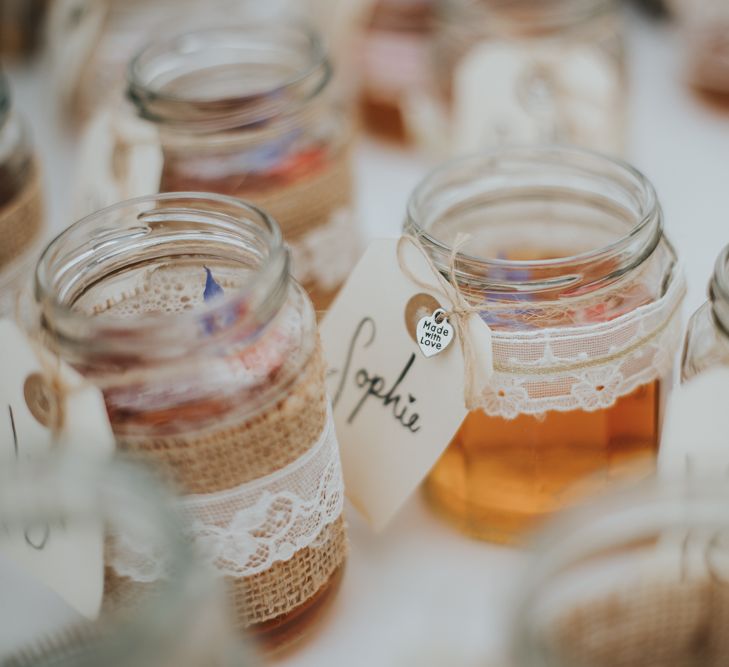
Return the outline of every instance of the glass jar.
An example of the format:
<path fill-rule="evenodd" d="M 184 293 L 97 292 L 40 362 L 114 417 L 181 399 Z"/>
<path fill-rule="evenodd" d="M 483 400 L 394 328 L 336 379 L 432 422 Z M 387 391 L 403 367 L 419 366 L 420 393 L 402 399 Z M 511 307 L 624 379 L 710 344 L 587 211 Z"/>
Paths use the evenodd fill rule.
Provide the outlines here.
<path fill-rule="evenodd" d="M 270 212 L 280 224 L 293 255 L 294 274 L 309 292 L 317 310 L 326 310 L 358 257 L 360 245 L 352 214 L 353 183 L 351 165 L 352 126 L 343 111 L 327 94 L 332 68 L 318 36 L 304 27 L 282 23 L 250 24 L 235 28 L 200 31 L 153 43 L 131 62 L 128 93 L 140 117 L 155 124 L 163 156 L 160 175 L 148 184 L 152 191 L 207 191 L 243 197 Z"/>
<path fill-rule="evenodd" d="M 729 110 L 729 6 L 720 0 L 671 0 L 669 4 L 678 19 L 681 28 L 686 74 L 689 83 L 702 99 L 718 110 L 725 112 Z"/>
<path fill-rule="evenodd" d="M 174 508 L 173 500 L 150 474 L 122 459 L 111 461 L 80 459 L 55 453 L 29 460 L 22 451 L 17 465 L 5 461 L 0 469 L 0 579 L 3 583 L 2 628 L 0 632 L 0 657 L 4 664 L 21 666 L 90 667 L 101 664 L 113 667 L 172 667 L 235 666 L 252 665 L 230 626 L 222 590 L 185 537 L 181 518 Z M 52 573 L 54 559 L 61 568 L 65 559 L 83 558 L 88 581 L 75 580 L 78 588 L 104 587 L 99 617 L 91 617 L 86 597 L 86 617 L 70 598 L 56 592 L 64 589 L 63 580 L 81 575 L 72 568 L 63 568 L 60 587 L 58 572 Z M 143 544 L 145 553 L 154 553 L 160 558 L 149 565 L 163 568 L 166 576 L 137 587 L 124 577 L 126 557 Z M 97 570 L 95 556 L 97 546 L 104 554 Z M 42 562 L 46 578 L 39 578 Z"/>
<path fill-rule="evenodd" d="M 444 0 L 442 26 L 437 40 L 438 90 L 448 109 L 452 150 L 457 153 L 504 144 L 553 143 L 573 144 L 617 154 L 623 152 L 626 130 L 626 80 L 618 3 L 613 0 L 519 0 L 515 3 L 496 0 Z"/>
<path fill-rule="evenodd" d="M 651 184 L 627 164 L 579 148 L 522 148 L 502 150 L 456 160 L 432 172 L 410 197 L 405 230 L 418 237 L 438 268 L 447 275 L 453 239 L 462 232 L 469 235 L 455 262 L 457 283 L 469 302 L 483 308 L 481 315 L 492 331 L 494 374 L 483 394 L 481 408 L 470 413 L 425 482 L 425 491 L 434 507 L 471 535 L 496 541 L 514 542 L 524 528 L 570 502 L 573 498 L 636 470 L 648 473 L 654 468 L 664 395 L 669 386 L 681 332 L 679 307 L 685 290 L 674 252 L 663 233 L 662 213 Z"/>
<path fill-rule="evenodd" d="M 0 71 L 0 233 L 3 239 L 0 245 L 0 317 L 9 315 L 13 312 L 17 293 L 30 273 L 40 248 L 45 227 L 39 166 L 35 158 L 24 123 L 12 108 L 9 85 Z"/>
<path fill-rule="evenodd" d="M 704 371 L 716 366 L 729 365 L 729 293 L 729 245 L 721 252 L 716 262 L 713 275 L 709 285 L 709 299 L 694 313 L 689 322 L 683 354 L 682 365 L 682 380 L 686 381 Z"/>
<path fill-rule="evenodd" d="M 383 138 L 400 142 L 410 141 L 416 138 L 412 134 L 414 128 L 406 123 L 408 115 L 429 90 L 432 41 L 435 23 L 435 0 L 380 0 L 375 3 L 370 17 L 362 33 L 359 51 L 359 71 L 361 80 L 360 107 L 365 127 L 374 134 Z"/>
<path fill-rule="evenodd" d="M 240 0 L 53 0 L 50 6 L 48 36 L 54 85 L 65 105 L 65 111 L 74 124 L 81 126 L 93 116 L 94 112 L 108 102 L 113 92 L 124 87 L 126 67 L 134 54 L 154 37 L 169 32 L 173 22 L 175 31 L 225 24 L 234 18 L 243 19 L 249 11 L 250 1 Z"/>
<path fill-rule="evenodd" d="M 346 555 L 341 466 L 324 384 L 324 368 L 311 301 L 289 274 L 289 257 L 276 222 L 267 214 L 243 202 L 220 195 L 172 193 L 123 202 L 73 224 L 48 246 L 37 267 L 35 293 L 41 325 L 49 346 L 103 392 L 118 447 L 166 472 L 186 494 L 181 503 L 193 523 L 193 534 L 211 563 L 230 581 L 239 622 L 270 651 L 284 648 L 302 637 L 338 588 Z"/>
<path fill-rule="evenodd" d="M 512 667 L 681 667 L 726 665 L 729 657 L 725 618 L 729 607 L 729 523 L 726 510 L 729 494 L 726 486 L 695 479 L 669 485 L 656 480 L 617 492 L 599 501 L 561 516 L 535 541 L 533 555 L 525 571 L 513 618 Z"/>

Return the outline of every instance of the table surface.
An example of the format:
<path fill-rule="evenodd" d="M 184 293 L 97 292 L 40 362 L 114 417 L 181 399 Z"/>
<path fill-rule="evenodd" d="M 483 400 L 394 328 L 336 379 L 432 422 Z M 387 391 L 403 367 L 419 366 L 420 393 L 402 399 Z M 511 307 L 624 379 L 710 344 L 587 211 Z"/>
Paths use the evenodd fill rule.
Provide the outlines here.
<path fill-rule="evenodd" d="M 499 657 L 508 634 L 510 604 L 528 558 L 520 551 L 484 544 L 462 537 L 433 517 L 416 494 L 382 535 L 374 535 L 350 507 L 348 513 L 352 551 L 342 586 L 324 624 L 304 646 L 279 662 L 286 667 L 394 665 L 471 667 Z M 710 109 L 691 94 L 682 79 L 681 52 L 677 31 L 672 25 L 653 24 L 631 13 L 627 14 L 630 73 L 630 136 L 628 158 L 653 181 L 665 212 L 665 226 L 684 263 L 689 283 L 686 311 L 687 315 L 704 301 L 707 281 L 720 248 L 729 242 L 729 116 Z M 77 142 L 59 123 L 45 64 L 41 62 L 9 68 L 17 108 L 28 117 L 46 171 L 44 176 L 52 227 L 58 230 L 68 223 Z M 356 154 L 360 214 L 369 237 L 397 236 L 409 192 L 429 166 L 424 158 L 365 141 Z"/>

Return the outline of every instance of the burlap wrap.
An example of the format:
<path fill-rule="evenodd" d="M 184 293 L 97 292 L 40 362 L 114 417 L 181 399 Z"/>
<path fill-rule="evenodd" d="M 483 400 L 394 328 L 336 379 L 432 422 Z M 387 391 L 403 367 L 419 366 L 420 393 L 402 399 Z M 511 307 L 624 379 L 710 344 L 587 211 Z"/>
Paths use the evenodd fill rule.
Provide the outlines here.
<path fill-rule="evenodd" d="M 279 470 L 304 454 L 315 444 L 323 432 L 327 418 L 327 400 L 324 383 L 325 366 L 318 345 L 298 377 L 280 400 L 233 425 L 170 436 L 149 436 L 129 437 L 117 431 L 117 441 L 120 447 L 161 468 L 174 479 L 185 493 L 204 494 L 229 489 Z M 294 611 L 321 590 L 343 563 L 347 548 L 343 518 L 323 531 L 322 536 L 311 546 L 297 551 L 289 560 L 277 562 L 268 570 L 249 577 L 229 578 L 240 625 L 246 627 L 274 619 Z"/>
<path fill-rule="evenodd" d="M 696 667 L 725 667 L 729 662 L 729 584 L 716 580 L 705 579 L 680 582 L 653 582 L 639 585 L 624 593 L 607 595 L 581 605 L 562 617 L 548 639 L 558 663 L 567 667 Z"/>
<path fill-rule="evenodd" d="M 336 287 L 328 289 L 311 275 L 314 271 L 333 271 L 333 267 L 311 266 L 318 262 L 327 264 L 326 254 L 316 257 L 321 250 L 328 254 L 346 252 L 344 248 L 317 248 L 317 255 L 302 248 L 304 238 L 314 230 L 327 226 L 336 212 L 343 209 L 351 210 L 353 205 L 353 182 L 350 151 L 347 147 L 331 158 L 328 165 L 310 177 L 300 179 L 291 185 L 262 192 L 241 192 L 242 196 L 272 215 L 280 225 L 287 241 L 294 249 L 294 274 L 305 287 L 312 300 L 317 311 L 326 310 L 346 278 L 346 274 L 336 281 Z M 359 243 L 357 231 L 353 226 L 347 242 L 357 247 Z M 353 263 L 349 263 L 350 271 Z"/>
<path fill-rule="evenodd" d="M 0 269 L 19 257 L 23 252 L 28 250 L 39 237 L 43 224 L 42 200 L 39 173 L 37 168 L 33 166 L 31 174 L 25 186 L 14 199 L 0 209 L 0 237 L 2 241 L 0 245 Z"/>

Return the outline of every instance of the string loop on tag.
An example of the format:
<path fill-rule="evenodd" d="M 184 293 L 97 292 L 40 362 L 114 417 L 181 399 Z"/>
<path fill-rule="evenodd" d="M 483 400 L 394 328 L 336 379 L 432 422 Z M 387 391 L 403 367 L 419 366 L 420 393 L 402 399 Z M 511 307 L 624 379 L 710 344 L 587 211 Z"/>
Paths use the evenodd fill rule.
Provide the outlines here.
<path fill-rule="evenodd" d="M 51 336 L 45 331 L 43 321 L 44 303 L 34 309 L 27 302 L 27 295 L 21 292 L 16 295 L 14 311 L 14 321 L 25 336 L 33 351 L 39 366 L 39 372 L 26 378 L 25 399 L 32 414 L 51 431 L 52 442 L 58 442 L 66 424 L 66 404 L 72 395 L 83 390 L 92 385 L 87 379 L 70 385 L 63 377 L 61 355 L 54 347 Z M 34 391 L 28 391 L 28 381 L 34 379 L 35 375 Z M 31 309 L 24 313 L 23 305 Z M 37 413 L 44 413 L 42 419 Z M 31 400 L 36 405 L 30 405 Z"/>
<path fill-rule="evenodd" d="M 440 291 L 450 303 L 450 308 L 442 308 L 445 312 L 443 317 L 453 323 L 462 351 L 464 363 L 464 398 L 466 409 L 471 410 L 478 408 L 481 402 L 481 389 L 478 379 L 480 375 L 478 365 L 480 361 L 469 331 L 469 320 L 473 317 L 480 318 L 481 308 L 471 305 L 459 288 L 455 275 L 455 265 L 458 252 L 468 240 L 468 235 L 459 233 L 456 237 L 452 246 L 449 262 L 449 278 L 445 277 L 439 270 L 417 237 L 407 234 L 402 236 L 398 241 L 397 252 L 398 263 L 403 274 L 421 288 Z M 438 284 L 430 284 L 417 277 L 408 266 L 404 258 L 404 248 L 409 242 L 423 255 Z M 494 369 L 490 368 L 487 372 L 489 377 Z M 485 322 L 481 322 L 482 326 L 488 328 Z"/>

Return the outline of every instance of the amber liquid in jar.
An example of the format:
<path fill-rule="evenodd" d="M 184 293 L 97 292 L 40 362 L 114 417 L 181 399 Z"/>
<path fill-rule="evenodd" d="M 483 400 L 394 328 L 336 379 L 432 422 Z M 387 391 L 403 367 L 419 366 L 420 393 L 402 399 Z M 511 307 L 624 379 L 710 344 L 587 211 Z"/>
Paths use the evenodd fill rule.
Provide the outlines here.
<path fill-rule="evenodd" d="M 694 90 L 700 99 L 716 110 L 725 113 L 729 111 L 729 24 L 725 24 L 722 28 L 715 31 L 706 33 L 702 42 L 693 46 L 695 53 L 693 57 L 691 77 Z"/>
<path fill-rule="evenodd" d="M 221 438 L 238 421 L 251 418 L 241 416 L 241 407 L 256 399 L 257 386 L 235 392 L 191 389 L 188 398 L 177 388 L 169 387 L 168 391 L 175 396 L 174 402 L 155 386 L 150 397 L 142 384 L 134 387 L 113 388 L 103 391 L 112 429 L 123 449 L 125 440 L 134 439 L 133 453 L 145 459 L 151 454 L 151 463 L 158 463 L 154 455 L 156 447 L 168 447 L 172 442 L 175 452 L 167 452 L 171 476 L 186 493 L 210 493 L 203 483 L 185 471 L 190 465 L 188 458 L 200 455 L 195 453 L 196 445 L 204 446 L 216 438 L 214 433 L 203 441 L 194 434 L 212 424 L 220 424 Z M 147 289 L 105 300 L 101 303 L 82 301 L 79 305 L 96 315 L 109 315 L 119 318 L 165 313 L 178 313 L 196 308 L 203 303 L 206 284 L 204 267 L 191 262 L 189 266 L 179 267 L 161 266 L 151 271 L 147 280 Z M 268 656 L 284 652 L 300 641 L 324 614 L 339 587 L 345 564 L 337 566 L 317 592 L 289 612 L 246 628 L 246 634 L 255 640 Z M 269 365 L 268 374 L 273 378 L 285 360 L 280 349 L 267 350 L 264 345 L 257 349 L 250 349 L 237 359 L 262 359 Z M 208 261 L 206 265 L 215 276 L 216 283 L 224 290 L 236 287 L 236 268 Z M 155 406 L 154 393 L 161 393 L 163 405 Z M 239 580 L 230 580 L 230 587 L 241 585 Z"/>
<path fill-rule="evenodd" d="M 360 111 L 364 125 L 373 135 L 390 142 L 401 144 L 409 142 L 413 139 L 409 132 L 404 114 L 404 98 L 409 89 L 423 87 L 425 74 L 429 66 L 429 51 L 434 25 L 434 3 L 425 1 L 404 2 L 396 0 L 380 0 L 375 6 L 370 20 L 362 35 L 361 64 L 363 82 L 360 97 Z"/>
<path fill-rule="evenodd" d="M 637 468 L 651 471 L 658 446 L 658 427 L 660 384 L 657 380 L 618 399 L 612 407 L 595 411 L 549 412 L 542 418 L 531 415 L 521 415 L 512 420 L 488 416 L 480 410 L 470 412 L 426 481 L 426 494 L 435 506 L 465 531 L 481 539 L 508 543 L 541 518 L 564 506 L 573 492 L 593 491 L 613 476 L 621 476 Z"/>
<path fill-rule="evenodd" d="M 593 493 L 614 479 L 647 474 L 653 471 L 658 448 L 661 398 L 661 382 L 657 380 L 621 397 L 610 407 L 593 411 L 576 410 L 564 412 L 551 411 L 539 416 L 523 414 L 511 419 L 487 415 L 481 410 L 471 411 L 426 480 L 424 490 L 431 505 L 463 531 L 477 538 L 500 543 L 515 543 L 524 531 L 584 494 Z M 644 303 L 648 293 L 637 283 L 610 308 L 597 308 L 583 315 L 583 320 L 595 323 L 612 319 Z M 568 256 L 564 253 L 524 250 L 507 254 L 510 260 L 542 260 Z M 544 325 L 559 325 L 558 321 Z"/>

